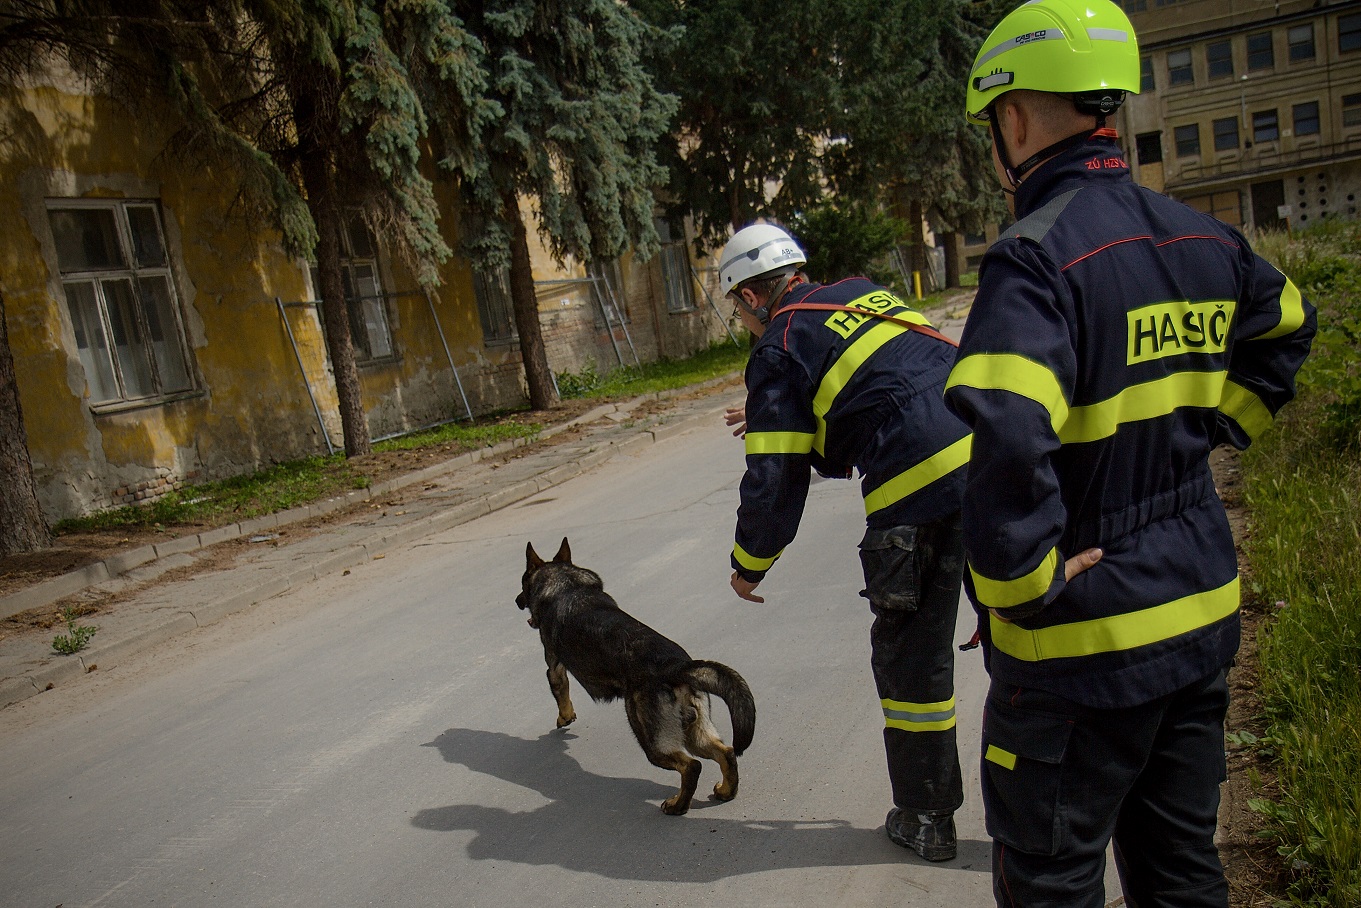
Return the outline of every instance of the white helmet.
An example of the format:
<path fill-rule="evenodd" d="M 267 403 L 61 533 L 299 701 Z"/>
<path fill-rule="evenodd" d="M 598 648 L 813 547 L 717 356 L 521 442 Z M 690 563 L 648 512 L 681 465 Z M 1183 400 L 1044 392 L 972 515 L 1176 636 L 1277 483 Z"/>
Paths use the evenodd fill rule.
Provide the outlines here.
<path fill-rule="evenodd" d="M 727 243 L 720 254 L 720 281 L 722 292 L 726 295 L 743 282 L 787 269 L 792 271 L 807 263 L 807 256 L 790 235 L 780 228 L 769 224 L 752 224 L 737 232 Z"/>

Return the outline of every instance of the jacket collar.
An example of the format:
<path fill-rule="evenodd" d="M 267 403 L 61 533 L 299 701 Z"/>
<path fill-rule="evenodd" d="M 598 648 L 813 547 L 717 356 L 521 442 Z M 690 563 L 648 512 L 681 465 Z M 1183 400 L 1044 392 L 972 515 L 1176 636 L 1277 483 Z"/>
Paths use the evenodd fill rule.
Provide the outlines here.
<path fill-rule="evenodd" d="M 1103 128 L 1095 130 L 1088 140 L 1057 155 L 1039 166 L 1016 190 L 1016 216 L 1018 220 L 1035 211 L 1056 195 L 1072 186 L 1076 181 L 1101 180 L 1131 181 L 1132 177 L 1114 129 Z"/>

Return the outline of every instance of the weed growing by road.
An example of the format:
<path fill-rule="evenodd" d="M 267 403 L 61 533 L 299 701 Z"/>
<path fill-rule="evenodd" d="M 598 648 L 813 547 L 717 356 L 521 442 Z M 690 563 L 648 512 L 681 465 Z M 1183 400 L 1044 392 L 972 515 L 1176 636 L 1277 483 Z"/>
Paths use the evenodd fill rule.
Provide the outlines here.
<path fill-rule="evenodd" d="M 52 648 L 56 653 L 66 655 L 73 654 L 83 649 L 98 630 L 97 626 L 78 625 L 78 617 L 72 608 L 68 606 L 63 613 L 68 633 L 56 635 L 52 642 Z"/>
<path fill-rule="evenodd" d="M 1252 802 L 1267 819 L 1267 833 L 1276 840 L 1290 883 L 1287 905 L 1361 905 L 1361 490 L 1361 255 L 1361 224 L 1329 223 L 1292 240 L 1278 236 L 1261 243 L 1266 252 L 1319 307 L 1321 329 L 1312 354 L 1298 378 L 1300 398 L 1283 412 L 1277 427 L 1246 452 L 1243 461 L 1246 500 L 1251 512 L 1251 526 L 1245 540 L 1250 594 L 1275 610 L 1260 636 L 1260 685 L 1281 796 Z"/>

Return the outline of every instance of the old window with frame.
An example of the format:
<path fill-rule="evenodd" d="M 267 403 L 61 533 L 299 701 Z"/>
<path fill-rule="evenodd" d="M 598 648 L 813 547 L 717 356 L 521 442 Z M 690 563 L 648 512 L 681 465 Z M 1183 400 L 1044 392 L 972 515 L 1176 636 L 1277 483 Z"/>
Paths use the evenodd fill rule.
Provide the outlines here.
<path fill-rule="evenodd" d="M 1214 147 L 1216 151 L 1226 151 L 1239 149 L 1239 129 L 1237 117 L 1231 117 L 1213 120 Z"/>
<path fill-rule="evenodd" d="M 1162 162 L 1161 131 L 1140 134 L 1136 136 L 1136 146 L 1137 162 L 1141 165 L 1153 164 Z"/>
<path fill-rule="evenodd" d="M 1210 43 L 1206 47 L 1207 76 L 1211 79 L 1229 77 L 1234 74 L 1234 70 L 1231 41 L 1226 40 Z"/>
<path fill-rule="evenodd" d="M 1279 140 L 1279 121 L 1277 109 L 1254 112 L 1252 116 L 1253 142 L 1273 142 Z"/>
<path fill-rule="evenodd" d="M 1174 127 L 1174 141 L 1178 158 L 1194 157 L 1200 154 L 1200 148 L 1199 125 L 1195 123 Z"/>
<path fill-rule="evenodd" d="M 684 238 L 684 230 L 673 226 L 667 219 L 657 218 L 655 224 L 661 244 L 658 256 L 662 270 L 665 299 L 668 313 L 682 313 L 697 309 L 690 259 Z M 673 239 L 673 235 L 679 235 L 680 239 Z"/>
<path fill-rule="evenodd" d="M 610 326 L 630 323 L 628 308 L 624 292 L 623 273 L 619 259 L 612 260 L 592 262 L 587 267 L 587 274 L 593 279 L 592 300 L 597 326 L 604 328 L 604 321 L 600 313 L 599 298 L 594 295 L 599 292 L 610 313 Z"/>
<path fill-rule="evenodd" d="M 394 358 L 394 347 L 387 310 L 387 299 L 381 281 L 376 246 L 359 210 L 346 211 L 340 235 L 341 249 L 340 253 L 341 275 L 356 361 L 361 363 Z M 314 263 L 309 267 L 314 291 L 319 291 L 320 284 Z"/>
<path fill-rule="evenodd" d="M 90 403 L 95 405 L 158 400 L 194 388 L 183 327 L 158 206 L 154 200 L 61 200 L 47 202 L 48 215 L 56 248 L 58 266 L 80 358 L 85 369 Z"/>
<path fill-rule="evenodd" d="M 1288 28 L 1287 36 L 1289 51 L 1289 59 L 1291 63 L 1310 61 L 1315 58 L 1314 26 L 1312 22 Z"/>
<path fill-rule="evenodd" d="M 1320 121 L 1319 104 L 1316 100 L 1293 105 L 1292 111 L 1293 117 L 1293 130 L 1296 137 L 1320 134 Z"/>
<path fill-rule="evenodd" d="M 1174 86 L 1192 84 L 1195 80 L 1192 66 L 1191 53 L 1190 49 L 1184 49 L 1167 52 L 1166 63 L 1169 81 L 1169 85 Z"/>
<path fill-rule="evenodd" d="M 1347 53 L 1361 50 L 1361 12 L 1340 16 L 1338 20 L 1338 48 L 1340 53 Z"/>
<path fill-rule="evenodd" d="M 509 284 L 509 269 L 503 268 L 492 271 L 477 269 L 473 273 L 474 293 L 483 330 L 484 342 L 489 345 L 510 343 L 518 338 L 515 324 Z"/>
<path fill-rule="evenodd" d="M 1249 71 L 1269 70 L 1274 68 L 1274 58 L 1273 35 L 1271 31 L 1248 35 L 1247 40 L 1247 67 Z"/>
<path fill-rule="evenodd" d="M 1346 95 L 1342 97 L 1342 126 L 1348 129 L 1361 126 L 1361 93 Z"/>

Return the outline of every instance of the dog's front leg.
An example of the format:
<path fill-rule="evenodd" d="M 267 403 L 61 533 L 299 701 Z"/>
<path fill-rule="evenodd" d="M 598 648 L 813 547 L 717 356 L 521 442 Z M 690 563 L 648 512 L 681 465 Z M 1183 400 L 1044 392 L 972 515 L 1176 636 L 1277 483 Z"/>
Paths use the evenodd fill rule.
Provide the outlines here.
<path fill-rule="evenodd" d="M 565 727 L 577 719 L 570 697 L 568 673 L 562 663 L 550 658 L 547 673 L 548 683 L 558 706 L 558 715 L 556 727 L 561 728 Z"/>

